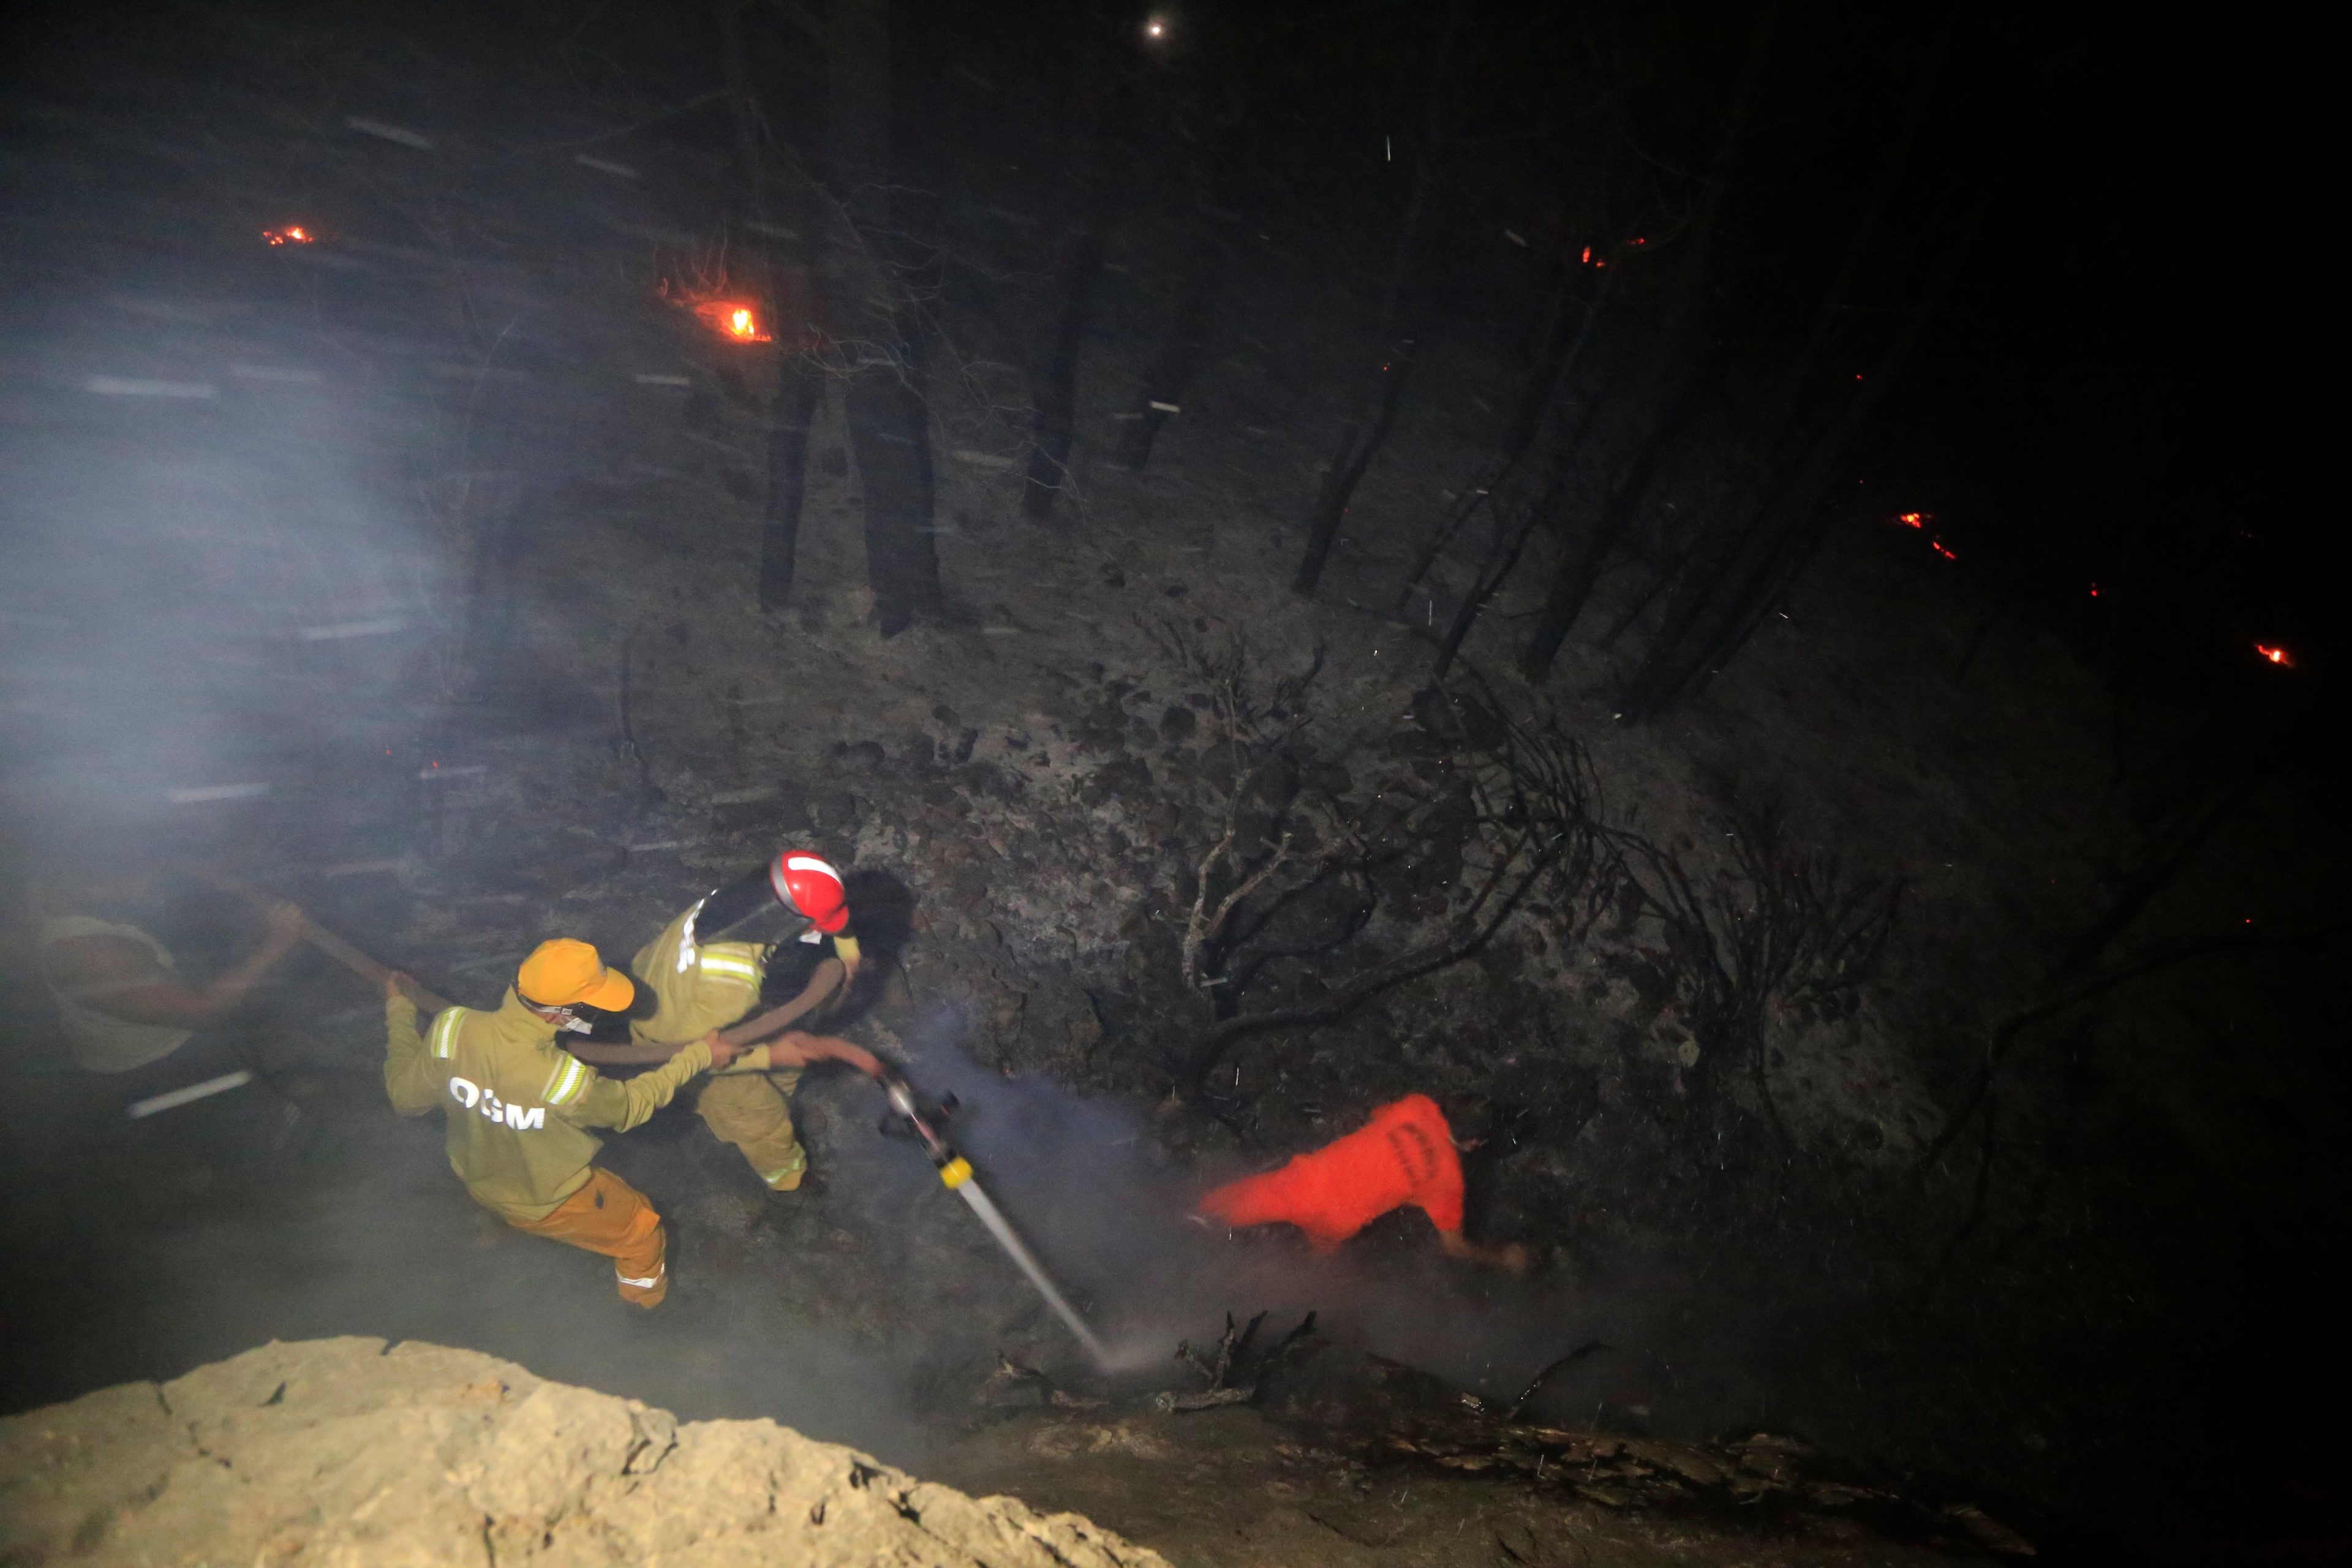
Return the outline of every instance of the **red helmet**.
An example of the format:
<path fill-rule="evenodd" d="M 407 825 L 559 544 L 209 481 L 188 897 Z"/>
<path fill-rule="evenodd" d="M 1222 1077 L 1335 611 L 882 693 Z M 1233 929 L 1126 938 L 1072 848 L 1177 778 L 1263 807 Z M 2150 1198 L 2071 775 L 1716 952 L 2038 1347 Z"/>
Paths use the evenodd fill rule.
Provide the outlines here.
<path fill-rule="evenodd" d="M 779 855 L 770 868 L 770 882 L 777 899 L 788 909 L 811 921 L 821 931 L 836 935 L 848 926 L 849 917 L 843 878 L 826 860 L 803 851 L 788 850 Z"/>

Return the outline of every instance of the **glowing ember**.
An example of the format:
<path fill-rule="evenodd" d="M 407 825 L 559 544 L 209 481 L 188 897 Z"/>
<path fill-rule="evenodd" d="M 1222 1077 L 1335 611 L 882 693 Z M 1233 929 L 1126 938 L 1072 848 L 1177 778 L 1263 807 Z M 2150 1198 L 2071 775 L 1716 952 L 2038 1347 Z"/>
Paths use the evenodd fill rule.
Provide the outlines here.
<path fill-rule="evenodd" d="M 1949 560 L 1956 560 L 1958 555 L 1938 540 L 1931 539 L 1930 542 L 1931 546 L 1937 553 Z"/>
<path fill-rule="evenodd" d="M 753 308 L 740 301 L 713 300 L 697 304 L 694 308 L 696 315 L 723 335 L 736 342 L 764 342 L 772 341 L 772 336 L 761 325 Z"/>
<path fill-rule="evenodd" d="M 2100 590 L 2097 584 L 2092 583 L 2089 587 L 2090 597 L 2100 597 Z"/>
<path fill-rule="evenodd" d="M 1592 261 L 1591 247 L 1586 245 L 1583 248 L 1581 259 L 1584 263 L 1589 264 Z"/>
<path fill-rule="evenodd" d="M 2261 657 L 2272 663 L 2285 668 L 2294 668 L 2294 661 L 2284 647 L 2255 644 L 2255 650 Z"/>
<path fill-rule="evenodd" d="M 314 242 L 315 236 L 304 226 L 289 226 L 283 227 L 263 231 L 263 237 L 269 246 L 305 245 Z"/>
<path fill-rule="evenodd" d="M 1929 514 L 1915 511 L 1899 514 L 1897 521 L 1914 529 L 1923 529 L 1925 521 L 1929 520 Z"/>

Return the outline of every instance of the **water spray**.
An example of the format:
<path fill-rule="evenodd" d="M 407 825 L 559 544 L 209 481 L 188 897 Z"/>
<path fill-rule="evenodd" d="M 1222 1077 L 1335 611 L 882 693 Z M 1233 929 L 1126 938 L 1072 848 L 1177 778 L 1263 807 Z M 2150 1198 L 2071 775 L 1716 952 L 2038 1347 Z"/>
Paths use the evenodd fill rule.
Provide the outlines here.
<path fill-rule="evenodd" d="M 1067 1300 L 978 1182 L 969 1161 L 954 1149 L 941 1130 L 944 1110 L 924 1105 L 901 1070 L 886 1063 L 877 1076 L 892 1110 L 906 1121 L 924 1144 L 945 1186 L 960 1194 L 1055 1314 L 1065 1322 L 1099 1370 L 1110 1367 L 1108 1352 Z"/>

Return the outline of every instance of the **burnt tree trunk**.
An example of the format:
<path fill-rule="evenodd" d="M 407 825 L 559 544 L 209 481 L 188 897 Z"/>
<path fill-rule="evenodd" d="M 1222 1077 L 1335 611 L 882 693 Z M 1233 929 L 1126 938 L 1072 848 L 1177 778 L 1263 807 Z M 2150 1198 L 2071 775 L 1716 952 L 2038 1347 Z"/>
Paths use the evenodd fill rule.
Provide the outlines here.
<path fill-rule="evenodd" d="M 1564 529 L 1563 548 L 1521 668 L 1529 680 L 1538 680 L 1548 674 L 1569 631 L 1580 616 L 1619 542 L 1632 526 L 1665 457 L 1698 405 L 1697 388 L 1686 385 L 1644 437 L 1643 445 L 1595 513 L 1587 514 L 1580 529 Z"/>
<path fill-rule="evenodd" d="M 822 390 L 822 375 L 809 361 L 809 215 L 804 183 L 788 173 L 775 179 L 767 156 L 770 136 L 751 80 L 744 34 L 742 0 L 718 0 L 728 110 L 736 142 L 737 172 L 752 251 L 761 259 L 761 286 L 767 319 L 777 342 L 777 384 L 769 411 L 766 487 L 756 597 L 762 612 L 781 611 L 788 601 L 796 569 L 797 534 L 806 492 L 806 457 L 810 430 Z"/>
<path fill-rule="evenodd" d="M 1217 295 L 1226 260 L 1227 243 L 1213 210 L 1213 199 L 1199 203 L 1199 227 L 1182 262 L 1175 305 L 1168 332 L 1146 370 L 1134 408 L 1126 413 L 1117 459 L 1122 466 L 1141 472 L 1148 465 L 1156 439 L 1166 420 L 1180 413 L 1194 374 L 1206 335 L 1211 307 Z M 1222 195 L 1223 180 L 1211 180 L 1207 188 Z"/>
<path fill-rule="evenodd" d="M 1893 388 L 1930 321 L 1941 311 L 2005 183 L 2006 165 L 1991 176 L 1960 229 L 1947 245 L 1926 296 L 1790 479 L 1758 511 L 1756 524 L 1742 535 L 1697 551 L 1675 592 L 1664 623 L 1628 686 L 1621 711 L 1629 723 L 1656 714 L 1700 684 L 1750 636 L 1771 600 L 1787 588 L 1818 546 L 1826 525 L 1825 499 L 1857 440 Z"/>
<path fill-rule="evenodd" d="M 1565 505 L 1572 468 L 1572 445 L 1565 444 L 1555 456 L 1544 490 L 1530 503 L 1507 538 L 1500 529 L 1471 589 L 1458 607 L 1430 673 L 1432 683 L 1444 679 L 1481 613 L 1511 574 L 1530 536 L 1539 525 L 1556 526 Z"/>
<path fill-rule="evenodd" d="M 1075 441 L 1077 363 L 1103 260 L 1112 187 L 1102 150 L 1102 131 L 1111 79 L 1105 45 L 1109 18 L 1092 4 L 1080 4 L 1071 20 L 1082 30 L 1063 155 L 1067 216 L 1055 274 L 1055 311 L 1032 362 L 1034 426 L 1023 503 L 1024 517 L 1035 521 L 1046 521 L 1069 480 L 1069 459 Z"/>
<path fill-rule="evenodd" d="M 822 375 L 801 352 L 789 350 L 780 355 L 777 389 L 771 411 L 767 458 L 768 479 L 763 511 L 758 586 L 758 605 L 764 613 L 779 610 L 785 606 L 795 578 L 798 531 L 806 496 L 808 447 L 814 418 L 822 395 Z"/>
<path fill-rule="evenodd" d="M 1544 679 L 1627 521 L 1675 430 L 1677 410 L 1687 411 L 1694 392 L 1674 392 L 1698 314 L 1726 192 L 1744 151 L 1747 128 L 1760 87 L 1779 11 L 1775 4 L 1759 16 L 1735 93 L 1722 141 L 1711 165 L 1695 219 L 1691 247 L 1628 405 L 1634 436 L 1632 456 L 1608 489 L 1602 514 L 1564 540 L 1546 603 L 1521 661 L 1522 675 L 1532 684 Z"/>
<path fill-rule="evenodd" d="M 1022 507 L 1024 518 L 1039 522 L 1050 518 L 1055 500 L 1068 485 L 1070 456 L 1075 443 L 1077 361 L 1103 256 L 1103 236 L 1097 225 L 1083 224 L 1066 240 L 1056 275 L 1057 309 L 1033 379 L 1034 427 Z"/>
<path fill-rule="evenodd" d="M 1307 554 L 1291 587 L 1300 595 L 1312 596 L 1354 491 L 1388 436 L 1410 375 L 1416 346 L 1409 338 L 1395 345 L 1381 369 L 1382 384 L 1381 400 L 1368 426 L 1352 420 L 1343 432 L 1339 455 L 1326 474 L 1310 523 Z"/>
<path fill-rule="evenodd" d="M 1580 370 L 1587 348 L 1622 270 L 1605 277 L 1591 299 L 1582 302 L 1575 331 L 1567 337 L 1564 351 L 1554 356 L 1548 348 L 1524 392 L 1506 455 L 1486 484 L 1473 487 L 1423 544 L 1396 600 L 1399 611 L 1468 521 L 1486 505 L 1500 505 L 1494 499 L 1533 449 L 1542 431 L 1545 417 Z M 1559 435 L 1555 464 L 1571 463 L 1599 398 L 1589 399 Z M 1448 665 L 1460 639 L 1449 637 L 1448 650 L 1438 662 L 1441 670 Z M 1562 510 L 1556 509 L 1537 514 L 1557 529 Z M 1498 581 L 1479 593 L 1481 605 L 1501 585 Z M 1525 541 L 1524 534 L 1508 552 L 1514 565 Z M 1565 293 L 1558 305 L 1562 309 L 1570 302 Z"/>
<path fill-rule="evenodd" d="M 1515 406 L 1507 444 L 1507 459 L 1516 462 L 1535 445 L 1546 416 L 1560 387 L 1566 383 L 1596 321 L 1601 300 L 1615 275 L 1601 276 L 1596 287 L 1590 280 L 1599 275 L 1563 257 L 1559 260 L 1561 275 L 1549 308 L 1542 344 Z"/>
<path fill-rule="evenodd" d="M 1382 357 L 1380 401 L 1372 418 L 1349 420 L 1308 520 L 1307 549 L 1291 587 L 1301 595 L 1313 595 L 1354 490 L 1391 429 L 1412 357 L 1411 337 L 1399 338 L 1397 321 L 1441 149 L 1445 79 L 1464 10 L 1464 0 L 1453 0 L 1433 60 L 1427 96 L 1424 132 L 1418 153 L 1413 184 L 1398 234 L 1375 339 Z"/>
<path fill-rule="evenodd" d="M 828 329 L 848 359 L 844 401 L 850 442 L 863 488 L 868 576 L 880 633 L 887 638 L 942 608 L 933 530 L 934 491 L 919 331 L 907 319 L 902 289 L 886 243 L 890 216 L 890 18 L 887 0 L 832 0 L 827 17 L 828 120 L 824 166 L 830 187 L 823 276 Z"/>
<path fill-rule="evenodd" d="M 1718 523 L 1703 530 L 1667 584 L 1676 589 L 1659 637 L 1668 640 L 1686 630 L 1692 612 L 1688 593 L 1758 538 L 1773 509 L 1790 505 L 1791 484 L 1799 494 L 1794 505 L 1817 507 L 1826 496 L 1827 469 L 1813 479 L 1775 470 L 1775 456 L 1786 447 L 1798 426 L 1804 392 L 1837 335 L 1853 284 L 1903 174 L 1953 43 L 1958 11 L 1949 14 L 1907 99 L 1908 111 L 1850 235 L 1838 271 L 1824 294 L 1811 331 L 1781 377 L 1780 388 L 1765 411 L 1759 447 L 1768 456 L 1752 500 Z M 1778 546 L 1790 552 L 1784 560 L 1757 562 L 1738 593 L 1741 608 L 1723 612 L 1733 618 L 1712 634 L 1712 645 L 1725 656 L 1740 643 L 1818 545 L 1821 528 L 1799 525 L 1780 537 Z M 1727 637 L 1730 626 L 1743 626 L 1735 637 Z M 1807 475 L 1820 465 L 1809 458 Z"/>

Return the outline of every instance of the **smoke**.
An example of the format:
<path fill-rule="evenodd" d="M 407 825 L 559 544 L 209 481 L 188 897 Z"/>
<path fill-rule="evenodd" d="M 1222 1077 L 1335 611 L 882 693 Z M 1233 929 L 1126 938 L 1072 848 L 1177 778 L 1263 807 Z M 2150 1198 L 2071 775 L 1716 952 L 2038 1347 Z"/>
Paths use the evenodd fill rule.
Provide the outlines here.
<path fill-rule="evenodd" d="M 1620 1258 L 1602 1267 L 1558 1265 L 1526 1281 L 1444 1258 L 1418 1212 L 1387 1220 L 1333 1255 L 1315 1256 L 1287 1226 L 1234 1232 L 1203 1225 L 1192 1212 L 1199 1195 L 1218 1182 L 1274 1163 L 1180 1165 L 1160 1153 L 1147 1107 L 1078 1096 L 1041 1079 L 1009 1079 L 977 1065 L 953 1047 L 954 1018 L 941 1014 L 908 1042 L 909 1065 L 923 1088 L 961 1100 L 950 1128 L 982 1180 L 1105 1340 L 1121 1378 L 1178 1388 L 1190 1374 L 1170 1365 L 1179 1341 L 1212 1344 L 1228 1311 L 1243 1318 L 1264 1310 L 1276 1331 L 1311 1310 L 1325 1339 L 1421 1368 L 1484 1396 L 1513 1399 L 1543 1366 L 1593 1338 L 1611 1347 L 1530 1406 L 1569 1413 L 1575 1399 L 1647 1413 L 1677 1384 L 1679 1415 L 1696 1430 L 1755 1414 L 1759 1402 L 1727 1348 L 1710 1353 L 1711 1367 L 1692 1364 L 1701 1344 L 1722 1344 L 1717 1323 L 1694 1332 L 1703 1289 L 1687 1260 L 1663 1254 Z M 1001 1271 L 1017 1288 L 1010 1262 Z"/>
<path fill-rule="evenodd" d="M 0 505 L 10 521 L 0 605 L 0 790 L 26 842 L 136 825 L 168 852 L 301 873 L 331 921 L 475 1001 L 548 924 L 642 941 L 634 903 L 699 891 L 702 868 L 635 872 L 668 839 L 615 806 L 609 752 L 533 755 L 549 731 L 593 726 L 603 742 L 626 630 L 662 615 L 663 688 L 637 666 L 640 727 L 667 721 L 673 750 L 710 769 L 741 763 L 743 717 L 761 698 L 671 652 L 722 597 L 704 579 L 749 583 L 748 536 L 723 538 L 717 469 L 748 482 L 750 457 L 717 437 L 715 384 L 645 300 L 646 249 L 680 223 L 647 190 L 703 216 L 724 209 L 684 150 L 641 188 L 546 150 L 535 128 L 436 122 L 422 146 L 362 116 L 304 131 L 248 47 L 207 76 L 200 39 L 131 108 L 28 118 L 5 177 L 21 289 L 7 321 L 14 382 Z M 365 1006 L 343 1025 L 350 982 L 314 975 L 277 994 L 286 1081 L 316 1089 L 299 1125 L 278 1097 L 245 1090 L 158 1118 L 153 1145 L 78 1144 L 34 1153 L 9 1236 L 35 1278 L 8 1325 L 30 1363 L 58 1352 L 42 1397 L 131 1376 L 164 1376 L 268 1339 L 354 1333 L 457 1342 L 696 1416 L 767 1415 L 895 1458 L 917 1442 L 926 1410 L 961 1400 L 1000 1349 L 1089 1375 L 1065 1332 L 911 1144 L 871 1136 L 880 1100 L 862 1081 L 811 1079 L 820 1194 L 771 1200 L 681 1112 L 608 1145 L 608 1162 L 661 1202 L 674 1226 L 676 1299 L 651 1316 L 618 1305 L 605 1260 L 514 1234 L 470 1205 L 443 1159 L 437 1118 L 400 1125 L 383 1111 Z M 994 1196 L 1109 1343 L 1121 1379 L 1181 1383 L 1174 1344 L 1213 1337 L 1227 1312 L 1317 1313 L 1327 1337 L 1503 1394 L 1584 1339 L 1649 1347 L 1686 1291 L 1675 1272 L 1637 1267 L 1520 1282 L 1443 1263 L 1414 1222 L 1398 1221 L 1322 1259 L 1282 1234 L 1228 1236 L 1191 1220 L 1193 1198 L 1223 1172 L 1169 1163 L 1143 1108 L 997 1077 L 961 1057 L 946 1019 L 917 1033 L 909 1061 L 924 1089 L 962 1098 L 955 1132 Z M 405 83 L 342 66 L 322 79 L 358 107 L 475 102 L 471 91 L 435 92 L 429 58 L 343 41 L 356 57 L 422 59 Z M 609 859 L 587 902 L 524 902 L 532 867 L 593 847 Z M 37 1045 L 9 1067 L 11 1132 L 37 1131 L 47 1100 L 20 1090 L 51 1068 Z M 313 247 L 268 246 L 261 232 L 299 220 L 334 231 Z M 289 1131 L 336 1144 L 310 1167 L 288 1151 Z M 840 706 L 785 710 L 811 730 Z"/>

